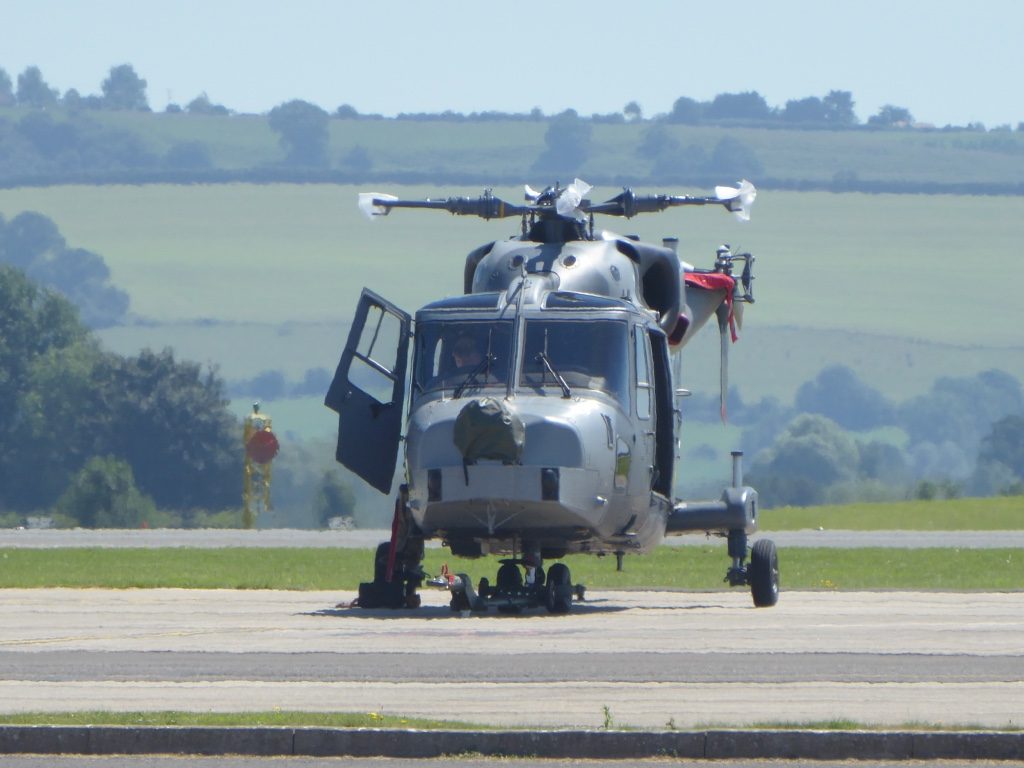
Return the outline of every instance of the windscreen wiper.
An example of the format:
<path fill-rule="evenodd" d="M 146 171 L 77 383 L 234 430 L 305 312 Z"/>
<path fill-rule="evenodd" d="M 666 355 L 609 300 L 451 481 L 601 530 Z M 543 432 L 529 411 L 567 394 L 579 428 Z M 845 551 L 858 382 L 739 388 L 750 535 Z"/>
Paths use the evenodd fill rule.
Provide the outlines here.
<path fill-rule="evenodd" d="M 563 393 L 563 398 L 570 398 L 571 394 L 570 390 L 566 382 L 562 376 L 553 366 L 546 352 L 542 351 L 537 354 L 536 359 L 544 364 L 545 369 L 555 378 Z"/>
<path fill-rule="evenodd" d="M 496 357 L 490 353 L 484 355 L 481 361 L 473 370 L 469 372 L 464 380 L 455 390 L 453 394 L 453 399 L 458 399 L 466 388 L 475 382 L 477 376 L 488 368 L 490 364 L 496 360 Z"/>

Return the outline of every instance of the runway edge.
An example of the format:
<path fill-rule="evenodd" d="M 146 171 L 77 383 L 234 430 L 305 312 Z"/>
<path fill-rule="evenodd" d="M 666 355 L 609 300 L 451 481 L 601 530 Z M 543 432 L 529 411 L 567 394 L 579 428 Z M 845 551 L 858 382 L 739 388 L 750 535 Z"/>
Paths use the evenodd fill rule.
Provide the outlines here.
<path fill-rule="evenodd" d="M 138 755 L 145 754 L 427 758 L 463 754 L 532 758 L 629 759 L 664 757 L 716 759 L 752 758 L 826 760 L 863 759 L 918 760 L 1024 760 L 1024 732 L 958 731 L 837 731 L 788 730 L 626 731 L 584 730 L 501 730 L 487 731 L 226 727 L 20 726 L 0 726 L 0 754 Z"/>

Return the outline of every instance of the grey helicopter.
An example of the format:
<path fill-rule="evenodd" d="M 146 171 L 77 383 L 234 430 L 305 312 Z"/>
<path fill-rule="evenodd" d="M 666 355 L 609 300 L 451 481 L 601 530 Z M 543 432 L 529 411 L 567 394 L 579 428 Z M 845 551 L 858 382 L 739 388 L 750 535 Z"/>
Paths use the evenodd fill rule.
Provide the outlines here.
<path fill-rule="evenodd" d="M 391 538 L 375 550 L 373 580 L 360 584 L 357 605 L 367 608 L 419 607 L 423 583 L 450 591 L 452 610 L 514 613 L 537 607 L 564 614 L 585 595 L 565 563 L 554 562 L 573 552 L 615 556 L 620 571 L 624 555 L 649 553 L 669 534 L 704 533 L 728 539 L 728 585 L 749 586 L 755 607 L 773 606 L 780 595 L 776 545 L 766 538 L 748 546 L 748 537 L 758 529 L 758 493 L 742 483 L 742 453 L 733 452 L 732 483 L 716 501 L 683 501 L 671 496 L 682 421 L 681 350 L 714 315 L 721 338 L 721 401 L 724 420 L 729 350 L 744 305 L 752 302 L 754 256 L 719 246 L 711 269 L 698 269 L 680 258 L 675 237 L 655 244 L 593 228 L 596 214 L 629 218 L 674 207 L 717 205 L 746 220 L 757 192 L 751 183 L 716 188 L 714 196 L 638 195 L 628 188 L 604 203 L 589 201 L 589 185 L 579 180 L 538 191 L 526 186 L 524 204 L 507 203 L 486 190 L 481 196 L 407 200 L 383 193 L 360 193 L 358 207 L 373 219 L 399 208 L 427 209 L 486 219 L 521 218 L 520 234 L 477 247 L 465 257 L 463 294 L 428 303 L 412 316 L 365 287 L 324 404 L 339 415 L 336 460 L 385 495 L 390 495 L 401 445 L 405 475 L 396 496 Z M 458 558 L 504 555 L 493 584 L 483 577 L 475 586 L 464 572 L 428 577 L 422 568 L 425 540 L 439 540 Z"/>

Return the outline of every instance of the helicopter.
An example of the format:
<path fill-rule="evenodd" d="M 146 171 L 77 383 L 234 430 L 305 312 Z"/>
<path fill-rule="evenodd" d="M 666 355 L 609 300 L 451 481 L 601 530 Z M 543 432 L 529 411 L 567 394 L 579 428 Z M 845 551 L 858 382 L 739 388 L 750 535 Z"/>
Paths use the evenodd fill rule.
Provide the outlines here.
<path fill-rule="evenodd" d="M 465 258 L 462 294 L 428 303 L 412 315 L 364 287 L 325 403 L 339 418 L 336 460 L 385 495 L 390 495 L 401 445 L 405 474 L 396 496 L 391 539 L 376 547 L 373 580 L 360 584 L 357 605 L 367 608 L 419 607 L 423 583 L 450 591 L 452 611 L 517 613 L 533 607 L 566 614 L 586 593 L 560 560 L 572 552 L 614 556 L 621 571 L 624 555 L 649 553 L 668 535 L 700 531 L 727 538 L 730 562 L 724 579 L 732 586 L 749 586 L 755 607 L 775 606 L 779 595 L 778 555 L 773 541 L 761 538 L 749 548 L 748 537 L 757 530 L 758 493 L 742 483 L 742 452 L 733 452 L 733 481 L 716 501 L 683 501 L 671 496 L 682 422 L 681 353 L 686 344 L 714 315 L 721 338 L 721 410 L 725 420 L 729 343 L 735 339 L 744 304 L 753 303 L 753 255 L 719 246 L 711 269 L 698 269 L 680 258 L 675 237 L 655 244 L 593 228 L 596 214 L 629 218 L 674 207 L 717 205 L 746 221 L 757 192 L 752 183 L 716 187 L 714 196 L 638 195 L 629 188 L 603 203 L 587 199 L 592 186 L 578 179 L 562 188 L 558 183 L 539 191 L 526 186 L 523 204 L 505 202 L 488 189 L 480 196 L 406 200 L 384 193 L 359 193 L 358 208 L 374 220 L 398 208 L 438 210 L 486 219 L 520 218 L 520 233 L 473 248 Z M 475 586 L 465 572 L 428 577 L 422 568 L 425 540 L 438 540 L 458 558 L 503 555 L 494 583 L 483 577 Z"/>

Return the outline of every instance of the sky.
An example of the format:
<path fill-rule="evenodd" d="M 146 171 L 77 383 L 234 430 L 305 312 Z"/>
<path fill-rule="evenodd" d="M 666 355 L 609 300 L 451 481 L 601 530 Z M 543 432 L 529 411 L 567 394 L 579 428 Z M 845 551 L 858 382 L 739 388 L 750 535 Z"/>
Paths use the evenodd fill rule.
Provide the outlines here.
<path fill-rule="evenodd" d="M 362 113 L 506 111 L 527 112 L 537 106 L 548 115 L 572 108 L 582 115 L 617 112 L 635 100 L 647 118 L 668 111 L 680 95 L 706 101 L 721 93 L 758 91 L 771 106 L 836 90 L 850 91 L 862 122 L 886 104 L 907 107 L 918 121 L 938 125 L 980 122 L 990 128 L 1024 121 L 1024 4 L 1015 0 L 814 0 L 763 0 L 756 2 L 669 0 L 607 0 L 534 2 L 431 0 L 289 0 L 0 0 L 0 65 L 14 81 L 27 66 L 38 66 L 51 88 L 97 94 L 112 66 L 129 63 L 146 82 L 150 106 L 159 112 L 170 102 L 184 105 L 201 93 L 239 113 L 263 113 L 295 97 L 331 110 L 348 103 Z"/>

